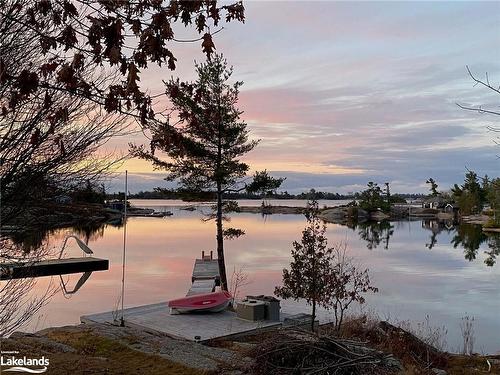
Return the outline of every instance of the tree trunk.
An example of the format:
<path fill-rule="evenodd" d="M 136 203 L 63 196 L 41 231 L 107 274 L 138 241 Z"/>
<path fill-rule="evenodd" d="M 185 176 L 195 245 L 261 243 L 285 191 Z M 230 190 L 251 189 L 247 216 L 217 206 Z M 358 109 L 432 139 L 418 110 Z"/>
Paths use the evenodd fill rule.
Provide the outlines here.
<path fill-rule="evenodd" d="M 223 226 L 222 221 L 223 217 L 222 208 L 222 196 L 221 185 L 219 182 L 217 185 L 217 212 L 216 216 L 217 238 L 217 252 L 219 269 L 220 277 L 221 289 L 228 291 L 227 278 L 225 264 L 224 254 L 223 237 Z"/>
<path fill-rule="evenodd" d="M 317 300 L 313 299 L 312 308 L 311 329 L 312 333 L 313 332 L 315 331 L 315 327 L 314 322 L 315 324 L 316 310 L 316 301 Z"/>
<path fill-rule="evenodd" d="M 343 316 L 344 312 L 341 306 L 340 317 L 338 323 L 337 330 L 340 334 L 341 327 L 343 320 Z"/>

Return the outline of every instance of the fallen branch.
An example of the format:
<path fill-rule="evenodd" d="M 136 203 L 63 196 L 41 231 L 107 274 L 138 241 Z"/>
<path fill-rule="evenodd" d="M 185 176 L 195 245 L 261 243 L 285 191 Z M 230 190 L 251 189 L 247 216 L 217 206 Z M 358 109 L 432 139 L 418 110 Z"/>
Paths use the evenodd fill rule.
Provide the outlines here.
<path fill-rule="evenodd" d="M 318 375 L 325 374 L 361 374 L 386 371 L 400 370 L 402 365 L 392 356 L 369 347 L 364 343 L 332 336 L 320 335 L 307 331 L 303 331 L 295 330 L 284 330 L 263 341 L 252 353 L 255 359 L 253 374 L 267 374 L 271 373 L 280 375 L 291 374 Z"/>

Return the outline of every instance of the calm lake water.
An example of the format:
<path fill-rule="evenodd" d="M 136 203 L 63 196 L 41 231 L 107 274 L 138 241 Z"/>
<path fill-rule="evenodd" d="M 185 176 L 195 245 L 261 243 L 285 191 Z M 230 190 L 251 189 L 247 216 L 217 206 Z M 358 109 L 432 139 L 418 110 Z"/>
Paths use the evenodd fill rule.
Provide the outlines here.
<path fill-rule="evenodd" d="M 350 227 L 328 223 L 327 233 L 330 244 L 347 242 L 349 254 L 370 270 L 372 283 L 380 289 L 379 293 L 368 296 L 364 309 L 376 312 L 381 318 L 421 322 L 429 315 L 431 324 L 448 328 L 448 350 L 459 350 L 461 341 L 460 320 L 466 315 L 475 317 L 476 351 L 494 353 L 500 351 L 500 265 L 495 264 L 500 245 L 499 236 L 485 236 L 479 227 L 471 226 L 454 227 L 451 223 L 439 223 L 432 221 L 403 221 Z M 190 286 L 190 277 L 194 259 L 200 256 L 201 250 L 209 251 L 215 249 L 215 226 L 213 222 L 206 223 L 201 220 L 203 211 L 207 211 L 208 207 L 199 207 L 195 212 L 181 210 L 179 201 L 136 201 L 134 205 L 172 211 L 175 215 L 165 218 L 128 218 L 125 306 L 155 303 L 184 295 Z M 280 284 L 282 268 L 289 266 L 292 240 L 299 240 L 306 220 L 301 215 L 262 215 L 241 213 L 232 215 L 231 226 L 246 230 L 246 236 L 226 243 L 226 258 L 228 273 L 241 267 L 250 277 L 251 283 L 243 288 L 242 294 L 272 294 L 275 286 Z M 89 244 L 96 256 L 110 260 L 110 271 L 95 272 L 76 295 L 68 296 L 58 293 L 23 329 L 31 331 L 47 327 L 78 323 L 80 315 L 113 310 L 120 296 L 122 255 L 123 227 L 108 226 L 89 234 Z M 64 238 L 72 230 L 61 230 L 51 235 L 50 243 L 59 248 Z M 39 278 L 33 293 L 40 293 L 50 283 L 51 278 Z M 69 289 L 77 282 L 79 274 L 64 277 Z M 283 205 L 305 205 L 304 201 L 276 201 Z M 80 253 L 74 245 L 67 255 L 76 256 Z M 285 306 L 296 309 L 301 305 L 286 302 Z M 319 202 L 331 206 L 343 201 Z M 260 205 L 259 201 L 240 202 Z M 329 314 L 323 312 L 322 318 L 327 319 Z M 59 278 L 53 278 L 52 282 L 59 283 Z"/>

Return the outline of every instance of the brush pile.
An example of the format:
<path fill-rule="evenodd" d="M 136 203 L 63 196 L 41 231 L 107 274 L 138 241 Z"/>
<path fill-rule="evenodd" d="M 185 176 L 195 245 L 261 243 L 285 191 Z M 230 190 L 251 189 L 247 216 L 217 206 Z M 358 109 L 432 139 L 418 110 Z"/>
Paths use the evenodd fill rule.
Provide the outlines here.
<path fill-rule="evenodd" d="M 258 345 L 254 350 L 253 355 L 255 363 L 252 373 L 259 374 L 276 374 L 283 375 L 288 374 L 317 375 L 370 374 L 388 374 L 397 372 L 402 369 L 399 361 L 392 356 L 368 347 L 365 343 L 336 337 L 329 335 L 319 335 L 308 331 L 298 330 L 284 330 L 276 333 Z"/>

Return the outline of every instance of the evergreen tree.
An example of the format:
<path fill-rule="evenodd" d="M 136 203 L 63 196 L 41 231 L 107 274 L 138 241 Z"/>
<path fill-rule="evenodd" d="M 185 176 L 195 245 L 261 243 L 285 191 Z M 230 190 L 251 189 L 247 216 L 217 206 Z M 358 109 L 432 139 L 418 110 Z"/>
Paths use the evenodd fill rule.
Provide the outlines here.
<path fill-rule="evenodd" d="M 276 193 L 276 191 L 281 185 L 286 178 L 274 178 L 268 174 L 267 170 L 254 172 L 253 180 L 247 187 L 247 191 L 256 193 L 260 195 L 263 200 L 262 205 L 265 206 L 266 204 L 265 200 L 268 196 Z"/>
<path fill-rule="evenodd" d="M 382 209 L 384 211 L 388 211 L 390 208 L 390 206 L 384 198 L 382 190 L 377 183 L 370 181 L 367 185 L 367 189 L 359 194 L 359 206 L 363 209 L 369 211 L 374 211 L 378 209 Z"/>
<path fill-rule="evenodd" d="M 385 194 L 386 194 L 387 203 L 389 206 L 390 207 L 391 202 L 390 185 L 387 181 L 385 184 L 386 188 Z"/>
<path fill-rule="evenodd" d="M 464 183 L 462 187 L 463 192 L 460 198 L 459 204 L 462 211 L 462 207 L 465 214 L 470 213 L 476 213 L 481 211 L 483 206 L 484 200 L 484 195 L 476 173 L 472 171 L 466 172 Z"/>
<path fill-rule="evenodd" d="M 225 214 L 235 209 L 235 202 L 224 201 L 224 194 L 240 192 L 249 188 L 255 191 L 278 188 L 279 184 L 267 175 L 258 174 L 259 179 L 253 182 L 250 187 L 242 182 L 249 169 L 248 164 L 239 160 L 259 143 L 255 140 L 250 140 L 247 125 L 240 117 L 242 113 L 237 107 L 239 89 L 243 82 L 229 83 L 233 70 L 222 55 L 216 55 L 205 63 L 196 64 L 197 80 L 193 82 L 182 82 L 172 79 L 166 83 L 167 88 L 166 92 L 178 117 L 175 123 L 168 121 L 160 126 L 156 126 L 151 129 L 152 134 L 151 149 L 147 150 L 142 146 L 131 145 L 133 154 L 150 161 L 157 167 L 168 171 L 167 181 L 178 181 L 180 190 L 196 193 L 214 192 L 217 201 L 214 214 L 210 217 L 216 220 L 216 233 L 217 251 L 222 290 L 227 290 L 227 280 L 224 256 L 224 238 L 235 238 L 245 233 L 241 230 L 233 228 L 223 228 Z M 168 156 L 168 160 L 163 160 L 154 153 L 158 148 Z"/>
<path fill-rule="evenodd" d="M 487 199 L 487 191 L 481 185 L 479 182 L 477 174 L 472 171 L 466 173 L 463 185 L 459 187 L 456 183 L 452 189 L 451 189 L 455 200 L 459 206 L 461 214 L 466 215 L 482 212 L 481 211 Z M 488 185 L 490 184 L 488 179 L 486 183 Z"/>
<path fill-rule="evenodd" d="M 429 178 L 426 182 L 426 184 L 430 184 L 430 188 L 431 196 L 433 197 L 437 197 L 439 194 L 438 189 L 437 191 L 438 186 L 436 182 L 433 178 Z"/>

